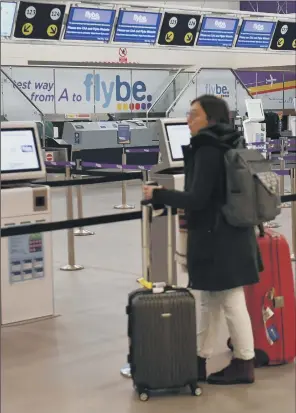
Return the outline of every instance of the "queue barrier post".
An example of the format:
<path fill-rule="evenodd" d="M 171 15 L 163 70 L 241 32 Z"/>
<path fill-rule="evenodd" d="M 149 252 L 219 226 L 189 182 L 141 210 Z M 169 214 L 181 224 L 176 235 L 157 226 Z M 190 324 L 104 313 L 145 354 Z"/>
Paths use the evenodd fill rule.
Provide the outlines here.
<path fill-rule="evenodd" d="M 133 209 L 135 208 L 135 205 L 133 205 L 127 204 L 127 182 L 124 180 L 123 179 L 121 184 L 122 190 L 122 197 L 121 204 L 119 205 L 115 205 L 114 208 L 116 209 L 120 209 L 124 210 Z M 122 166 L 121 171 L 122 169 L 122 174 L 124 174 L 124 167 L 126 164 L 126 153 L 124 145 L 122 145 Z"/>
<path fill-rule="evenodd" d="M 291 257 L 292 261 L 296 262 L 296 202 L 292 202 L 291 210 L 292 230 L 292 253 Z M 294 194 L 296 193 L 296 169 L 294 168 L 290 170 L 291 182 L 291 193 Z"/>
<path fill-rule="evenodd" d="M 83 265 L 75 264 L 75 247 L 74 230 L 69 228 L 67 233 L 68 247 L 68 264 L 61 267 L 60 266 L 60 270 L 65 271 L 76 271 L 84 269 Z M 67 220 L 73 220 L 74 216 L 73 207 L 73 195 L 72 186 L 68 186 L 66 190 L 67 215 Z M 66 180 L 71 180 L 71 167 L 66 165 Z"/>
<path fill-rule="evenodd" d="M 274 221 L 270 221 L 264 224 L 265 227 L 269 229 L 276 229 L 281 227 L 281 226 L 277 221 L 273 220 Z M 268 150 L 269 144 L 270 146 L 271 139 L 267 139 L 265 147 L 266 158 L 270 161 L 272 160 L 272 158 L 271 154 Z M 279 178 L 280 186 L 280 192 L 281 190 L 281 177 Z"/>
<path fill-rule="evenodd" d="M 280 140 L 280 169 L 285 171 L 286 167 L 285 157 L 288 153 L 288 149 L 287 151 L 288 145 L 287 138 L 285 137 L 281 137 Z M 285 192 L 285 177 L 286 176 L 282 175 L 280 177 L 280 196 L 284 196 Z M 292 204 L 288 203 L 282 203 L 281 207 L 284 208 L 290 208 Z"/>
<path fill-rule="evenodd" d="M 80 219 L 84 218 L 83 217 L 83 202 L 82 189 L 82 185 L 76 186 L 77 211 L 78 217 Z M 74 230 L 74 235 L 77 236 L 88 236 L 93 235 L 96 233 L 94 231 L 90 231 L 82 227 L 78 228 Z M 81 159 L 76 159 L 76 168 L 77 170 L 81 170 Z M 79 176 L 82 177 L 82 175 Z"/>

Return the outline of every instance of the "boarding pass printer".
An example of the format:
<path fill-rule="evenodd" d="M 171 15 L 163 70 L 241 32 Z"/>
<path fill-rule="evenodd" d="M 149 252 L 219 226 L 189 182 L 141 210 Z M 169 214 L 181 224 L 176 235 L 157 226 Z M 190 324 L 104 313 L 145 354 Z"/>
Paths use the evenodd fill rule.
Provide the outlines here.
<path fill-rule="evenodd" d="M 190 144 L 190 133 L 189 128 L 185 119 L 160 119 L 155 126 L 155 132 L 159 141 L 160 157 L 159 163 L 152 168 L 150 176 L 151 180 L 168 189 L 184 190 L 184 166 L 182 146 Z M 151 251 L 150 278 L 151 282 L 162 281 L 168 282 L 167 248 L 168 244 L 167 218 L 163 216 L 159 216 L 152 219 L 151 230 Z M 173 238 L 172 242 L 173 248 L 174 252 L 178 243 L 179 231 L 178 218 L 176 215 L 173 219 Z M 177 277 L 177 264 L 173 253 L 173 261 L 172 265 L 173 271 L 173 285 L 181 285 L 180 281 Z"/>

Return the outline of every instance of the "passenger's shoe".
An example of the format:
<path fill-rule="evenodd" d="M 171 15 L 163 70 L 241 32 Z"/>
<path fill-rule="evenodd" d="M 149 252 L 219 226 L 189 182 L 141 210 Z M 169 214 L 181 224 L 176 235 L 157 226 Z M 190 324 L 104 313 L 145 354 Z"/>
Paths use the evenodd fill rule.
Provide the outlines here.
<path fill-rule="evenodd" d="M 197 364 L 198 378 L 198 382 L 206 382 L 207 378 L 206 367 L 206 359 L 199 356 L 197 358 Z"/>
<path fill-rule="evenodd" d="M 233 359 L 230 365 L 218 372 L 210 375 L 207 380 L 209 384 L 223 385 L 246 384 L 250 384 L 255 381 L 254 366 L 254 359 L 250 360 Z"/>

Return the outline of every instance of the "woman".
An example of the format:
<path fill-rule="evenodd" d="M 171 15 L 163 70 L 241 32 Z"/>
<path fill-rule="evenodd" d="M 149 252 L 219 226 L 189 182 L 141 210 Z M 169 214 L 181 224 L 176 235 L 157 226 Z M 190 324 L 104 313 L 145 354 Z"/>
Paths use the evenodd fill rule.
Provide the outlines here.
<path fill-rule="evenodd" d="M 198 341 L 198 372 L 200 381 L 207 381 L 212 384 L 254 383 L 254 342 L 250 318 L 247 310 L 243 286 L 259 282 L 258 246 L 253 228 L 237 228 L 229 225 L 220 213 L 220 207 L 224 204 L 225 188 L 224 155 L 225 147 L 222 142 L 234 148 L 239 135 L 230 124 L 230 116 L 227 104 L 221 99 L 214 96 L 205 95 L 192 102 L 188 122 L 192 138 L 189 146 L 183 148 L 185 171 L 185 191 L 168 190 L 162 187 L 144 186 L 144 195 L 146 199 L 151 199 L 153 204 L 163 204 L 176 208 L 185 209 L 188 230 L 187 253 L 187 265 L 191 289 L 202 291 L 202 302 L 207 304 L 208 311 L 202 311 L 201 324 L 205 326 L 200 334 Z M 221 310 L 224 311 L 234 349 L 234 358 L 228 367 L 206 378 L 206 361 L 212 354 L 220 322 Z"/>

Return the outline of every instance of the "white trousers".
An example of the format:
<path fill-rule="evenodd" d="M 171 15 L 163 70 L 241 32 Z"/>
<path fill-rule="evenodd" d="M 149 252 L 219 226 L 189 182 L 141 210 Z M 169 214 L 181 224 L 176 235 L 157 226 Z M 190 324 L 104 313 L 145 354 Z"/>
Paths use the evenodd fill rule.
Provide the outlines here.
<path fill-rule="evenodd" d="M 249 360 L 255 358 L 254 347 L 254 341 L 250 317 L 247 309 L 243 287 L 216 292 L 203 292 L 192 291 L 197 300 L 197 330 L 198 355 L 203 358 L 208 358 L 212 355 L 217 338 L 221 322 L 221 318 L 223 311 L 227 323 L 234 351 L 234 357 L 243 360 Z M 196 298 L 198 293 L 200 299 Z M 200 307 L 198 304 L 201 301 Z"/>

